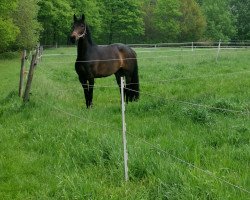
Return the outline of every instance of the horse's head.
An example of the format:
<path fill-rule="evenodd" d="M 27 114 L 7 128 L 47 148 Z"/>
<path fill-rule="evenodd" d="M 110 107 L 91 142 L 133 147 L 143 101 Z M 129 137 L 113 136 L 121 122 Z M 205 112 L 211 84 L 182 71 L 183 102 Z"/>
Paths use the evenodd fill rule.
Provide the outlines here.
<path fill-rule="evenodd" d="M 72 32 L 70 36 L 71 42 L 74 43 L 80 39 L 78 38 L 84 38 L 86 34 L 86 27 L 85 18 L 84 13 L 79 20 L 74 14 L 74 16 L 73 20 L 74 20 L 72 28 Z"/>

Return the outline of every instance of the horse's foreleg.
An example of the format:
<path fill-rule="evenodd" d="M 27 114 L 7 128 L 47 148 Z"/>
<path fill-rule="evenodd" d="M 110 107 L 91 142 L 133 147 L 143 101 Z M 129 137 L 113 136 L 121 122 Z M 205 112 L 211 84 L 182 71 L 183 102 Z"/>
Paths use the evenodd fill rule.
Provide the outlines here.
<path fill-rule="evenodd" d="M 89 108 L 89 84 L 86 80 L 83 85 L 84 92 L 86 104 L 86 107 Z"/>
<path fill-rule="evenodd" d="M 86 81 L 83 77 L 79 76 L 79 80 L 82 85 L 84 92 L 86 104 L 87 108 L 88 108 L 89 105 L 88 100 L 89 99 L 88 96 L 88 91 L 89 89 L 87 79 Z"/>
<path fill-rule="evenodd" d="M 88 93 L 89 91 L 88 100 L 90 101 L 88 101 L 90 108 L 93 104 L 92 103 L 93 95 L 94 83 L 94 79 L 90 79 L 92 80 L 89 80 L 89 89 Z"/>

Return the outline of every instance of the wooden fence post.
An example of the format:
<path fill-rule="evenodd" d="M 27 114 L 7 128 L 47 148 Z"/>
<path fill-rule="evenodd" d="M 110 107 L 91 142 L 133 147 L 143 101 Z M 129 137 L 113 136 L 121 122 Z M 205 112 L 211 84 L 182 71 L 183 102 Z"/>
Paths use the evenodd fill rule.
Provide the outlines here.
<path fill-rule="evenodd" d="M 26 55 L 26 50 L 24 50 L 22 51 L 21 64 L 20 74 L 19 89 L 19 97 L 22 97 L 23 88 L 24 76 L 24 67 Z"/>
<path fill-rule="evenodd" d="M 40 63 L 42 56 L 43 51 L 43 47 L 42 46 L 38 45 L 37 49 L 38 49 L 37 63 L 37 64 Z"/>
<path fill-rule="evenodd" d="M 121 100 L 122 106 L 121 104 L 122 108 L 122 125 L 123 141 L 124 158 L 124 169 L 125 181 L 128 181 L 129 177 L 128 176 L 128 160 L 127 145 L 126 134 L 126 130 L 125 113 L 125 109 L 124 92 L 124 86 L 125 84 L 124 77 L 121 77 Z"/>
<path fill-rule="evenodd" d="M 38 48 L 38 46 L 35 52 L 36 53 L 32 55 L 32 58 L 29 71 L 28 78 L 25 91 L 24 95 L 23 100 L 26 104 L 27 101 L 29 101 L 29 97 L 31 86 L 31 84 L 33 79 L 33 75 L 35 67 L 36 63 L 37 65 Z"/>

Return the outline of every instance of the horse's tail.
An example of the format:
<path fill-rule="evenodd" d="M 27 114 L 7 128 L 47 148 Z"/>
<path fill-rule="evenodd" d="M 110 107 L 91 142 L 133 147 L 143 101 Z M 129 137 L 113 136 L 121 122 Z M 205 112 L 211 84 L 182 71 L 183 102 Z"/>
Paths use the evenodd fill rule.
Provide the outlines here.
<path fill-rule="evenodd" d="M 129 76 L 129 81 L 126 86 L 127 90 L 125 93 L 126 97 L 126 101 L 128 101 L 129 99 L 130 102 L 135 101 L 139 99 L 139 80 L 138 69 L 138 65 L 135 51 L 129 47 L 124 45 L 118 45 L 118 48 L 120 52 L 121 52 L 125 59 L 126 64 L 128 73 L 127 76 Z"/>
<path fill-rule="evenodd" d="M 135 101 L 139 99 L 139 94 L 140 96 L 139 89 L 139 81 L 138 68 L 138 64 L 136 58 L 134 61 L 133 59 L 134 71 L 133 69 L 131 80 L 131 84 L 128 85 L 128 89 L 130 89 L 129 96 L 129 100 L 131 101 Z"/>

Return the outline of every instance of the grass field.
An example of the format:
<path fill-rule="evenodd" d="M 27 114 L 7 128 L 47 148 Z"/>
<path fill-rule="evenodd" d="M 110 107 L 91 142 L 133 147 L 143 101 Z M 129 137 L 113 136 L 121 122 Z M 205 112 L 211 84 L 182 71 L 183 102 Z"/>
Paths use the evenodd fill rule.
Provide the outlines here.
<path fill-rule="evenodd" d="M 24 105 L 18 95 L 18 84 L 20 64 L 19 59 L 7 60 L 0 60 L 0 199 L 149 199 L 233 199 L 250 199 L 250 69 L 250 51 L 246 49 L 236 50 L 221 50 L 218 62 L 216 62 L 216 50 L 207 49 L 191 51 L 174 51 L 177 49 L 136 49 L 138 57 L 141 88 L 141 96 L 140 101 L 126 105 L 126 120 L 128 135 L 129 174 L 130 182 L 124 183 L 120 99 L 114 76 L 96 80 L 94 95 L 94 107 L 89 110 L 85 108 L 82 89 L 74 70 L 75 54 L 75 47 L 44 50 L 44 57 L 36 69 L 33 82 L 30 102 Z"/>

